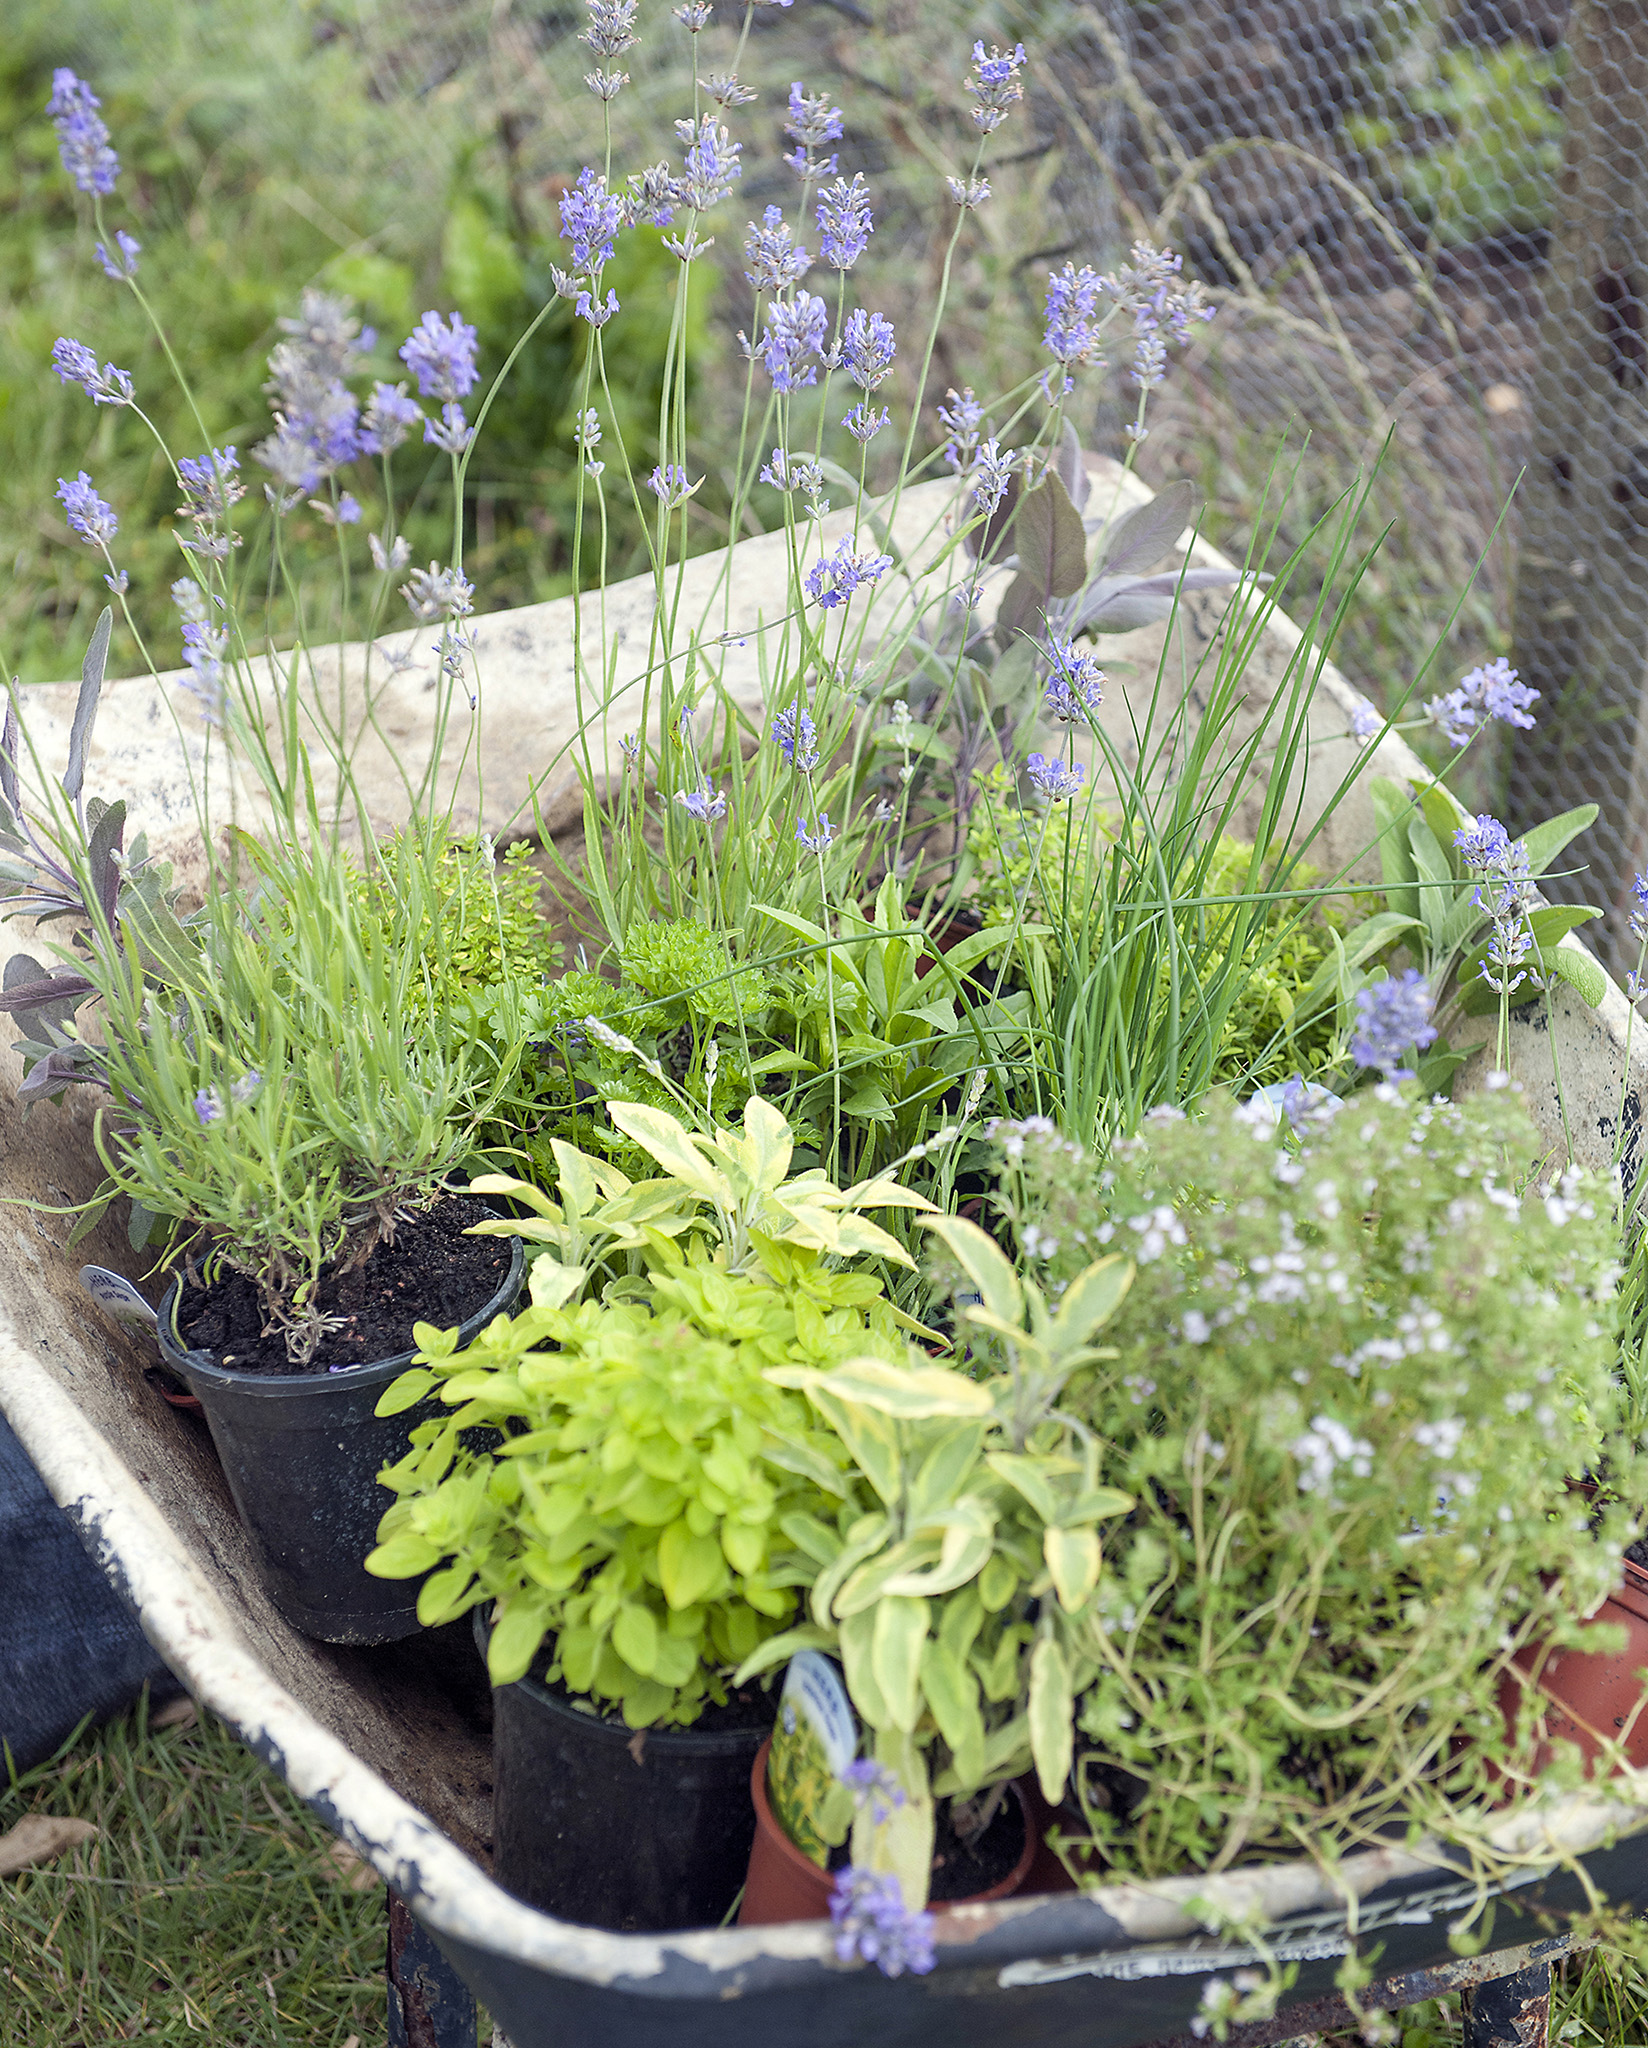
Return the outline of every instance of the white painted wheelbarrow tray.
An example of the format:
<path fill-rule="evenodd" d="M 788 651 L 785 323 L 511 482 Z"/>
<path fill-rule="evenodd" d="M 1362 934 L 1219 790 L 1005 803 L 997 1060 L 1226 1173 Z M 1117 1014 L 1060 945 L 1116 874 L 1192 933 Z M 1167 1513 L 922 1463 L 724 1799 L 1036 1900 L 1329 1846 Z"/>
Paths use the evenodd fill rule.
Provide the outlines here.
<path fill-rule="evenodd" d="M 487 1876 L 491 1772 L 484 1683 L 462 1628 L 372 1651 L 324 1647 L 293 1634 L 266 1601 L 204 1427 L 168 1407 L 142 1376 L 153 1355 L 130 1331 L 107 1324 L 77 1283 L 87 1257 L 140 1276 L 114 1223 L 69 1254 L 66 1219 L 24 1206 L 78 1201 L 97 1180 L 84 1108 L 18 1113 L 10 1052 L 0 1073 L 0 1274 L 0 1409 L 161 1655 L 198 1700 L 221 1716 L 399 1893 L 518 2048 L 926 2048 L 1035 2042 L 1039 2048 L 1126 2048 L 1187 2029 L 1207 1975 L 1253 1960 L 1248 1951 L 1203 1933 L 1208 1908 L 1270 1925 L 1273 1953 L 1301 1964 L 1297 1996 L 1324 1995 L 1346 1945 L 1346 1896 L 1356 1895 L 1361 1941 L 1379 1943 L 1393 2003 L 1504 1975 L 1557 1943 L 1449 1965 L 1448 1924 L 1474 1894 L 1441 1847 L 1394 1847 L 1347 1859 L 1336 1891 L 1307 1863 L 954 1910 L 942 1917 L 935 1972 L 897 1980 L 836 1960 L 827 1923 L 625 1937 L 558 1922 L 506 1895 Z M 489 829 L 516 817 L 529 779 L 571 739 L 570 600 L 480 621 L 486 662 L 481 737 Z M 1614 1902 L 1648 1902 L 1648 1839 L 1629 1836 L 1639 1809 L 1599 1794 L 1570 1796 L 1513 1823 L 1530 1875 L 1496 1904 L 1495 1942 L 1533 1942 L 1536 1909 L 1580 1906 L 1579 1883 L 1553 1866 L 1576 1855 Z M 110 686 L 86 785 L 109 799 L 124 795 L 160 850 L 189 865 L 189 827 L 164 679 Z M 1628 1010 L 1613 988 L 1594 1014 L 1560 990 L 1553 1021 L 1577 1146 L 1599 1164 L 1613 1157 Z M 695 596 L 726 593 L 721 628 L 735 635 L 778 606 L 782 550 L 763 539 L 740 544 L 734 578 L 714 556 L 689 567 Z M 1306 798 L 1321 807 L 1345 770 L 1351 689 L 1323 666 Z M 1544 1016 L 1529 1012 L 1515 1024 L 1512 1061 L 1552 1142 L 1561 1132 Z M 1278 616 L 1250 673 L 1256 702 L 1308 654 Z M 1353 798 L 1314 855 L 1329 871 L 1374 838 L 1369 806 Z M 44 760 L 61 758 L 73 691 L 32 692 L 30 721 Z M 1167 666 L 1187 674 L 1218 620 L 1217 598 L 1188 601 Z M 644 648 L 651 585 L 644 580 L 610 594 L 608 625 Z M 943 514 L 937 486 L 907 494 L 897 530 L 912 553 Z M 382 718 L 412 744 L 427 701 L 415 673 Z M 1163 630 L 1158 626 L 1107 650 L 1154 675 Z M 754 656 L 728 642 L 725 686 L 754 704 Z M 1419 772 L 1400 742 L 1385 741 L 1378 768 L 1399 777 Z M 1642 1064 L 1633 1057 L 1624 1113 L 1633 1132 L 1640 1119 Z M 550 824 L 575 816 L 566 785 L 550 780 Z M 1099 482 L 1140 498 L 1143 490 L 1096 461 Z"/>

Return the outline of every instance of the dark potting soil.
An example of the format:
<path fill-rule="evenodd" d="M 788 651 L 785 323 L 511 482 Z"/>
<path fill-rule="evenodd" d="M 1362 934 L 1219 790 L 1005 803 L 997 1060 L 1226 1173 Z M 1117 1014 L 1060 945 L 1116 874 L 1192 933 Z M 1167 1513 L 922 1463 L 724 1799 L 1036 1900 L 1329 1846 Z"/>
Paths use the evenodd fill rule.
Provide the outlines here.
<path fill-rule="evenodd" d="M 361 1266 L 322 1280 L 317 1297 L 324 1315 L 337 1318 L 309 1364 L 292 1364 L 279 1333 L 265 1335 L 259 1293 L 246 1275 L 227 1274 L 203 1289 L 183 1283 L 176 1321 L 186 1345 L 239 1372 L 293 1375 L 393 1358 L 414 1348 L 413 1324 L 420 1321 L 449 1329 L 482 1309 L 502 1284 L 510 1264 L 509 1240 L 462 1235 L 468 1225 L 486 1219 L 489 1206 L 475 1196 L 453 1195 L 397 1224 L 393 1242 L 381 1243 Z"/>
<path fill-rule="evenodd" d="M 970 1841 L 964 1841 L 954 1829 L 950 1800 L 935 1802 L 935 1839 L 929 1898 L 932 1903 L 968 1898 L 993 1887 L 1007 1877 L 1018 1862 L 1025 1845 L 1025 1812 L 1019 1799 L 1007 1794 L 986 1828 Z M 834 1871 L 851 1863 L 850 1839 L 831 1851 L 829 1867 Z"/>
<path fill-rule="evenodd" d="M 1648 1538 L 1638 1538 L 1625 1548 L 1623 1555 L 1626 1560 L 1644 1569 L 1648 1569 Z"/>

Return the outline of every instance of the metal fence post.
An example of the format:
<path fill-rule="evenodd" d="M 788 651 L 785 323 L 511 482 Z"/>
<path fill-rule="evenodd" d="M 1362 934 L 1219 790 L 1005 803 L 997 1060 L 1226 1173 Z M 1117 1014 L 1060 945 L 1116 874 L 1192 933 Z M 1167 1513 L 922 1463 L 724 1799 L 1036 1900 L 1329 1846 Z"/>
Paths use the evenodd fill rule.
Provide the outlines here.
<path fill-rule="evenodd" d="M 1569 64 L 1563 91 L 1566 137 L 1550 235 L 1534 405 L 1534 446 L 1521 493 L 1521 550 L 1515 604 L 1515 665 L 1542 694 L 1536 730 L 1516 734 L 1509 777 L 1516 830 L 1586 801 L 1600 802 L 1603 815 L 1567 858 L 1592 862 L 1593 874 L 1549 893 L 1618 903 L 1648 852 L 1648 719 L 1643 713 L 1648 676 L 1648 0 L 1578 0 L 1568 27 Z"/>

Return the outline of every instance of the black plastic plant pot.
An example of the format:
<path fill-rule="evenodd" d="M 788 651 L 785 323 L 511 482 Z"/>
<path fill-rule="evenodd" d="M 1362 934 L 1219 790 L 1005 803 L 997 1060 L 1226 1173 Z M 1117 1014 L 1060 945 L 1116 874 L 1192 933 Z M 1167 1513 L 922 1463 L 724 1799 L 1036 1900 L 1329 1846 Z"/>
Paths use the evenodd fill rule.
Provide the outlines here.
<path fill-rule="evenodd" d="M 771 1725 L 712 1730 L 655 1727 L 640 1732 L 578 1708 L 531 1677 L 494 1690 L 493 1872 L 497 1882 L 527 1903 L 565 1920 L 627 1934 L 718 1926 L 728 1917 L 743 1884 L 756 1826 L 748 1784 L 753 1760 Z M 477 1609 L 474 1634 L 484 1657 L 489 1629 Z"/>
<path fill-rule="evenodd" d="M 415 1606 L 421 1581 L 375 1579 L 362 1562 L 375 1545 L 379 1519 L 395 1498 L 376 1482 L 379 1471 L 405 1454 L 413 1426 L 442 1410 L 433 1398 L 394 1416 L 379 1418 L 373 1413 L 384 1388 L 410 1364 L 414 1351 L 340 1371 L 283 1376 L 243 1372 L 224 1367 L 206 1352 L 184 1349 L 175 1325 L 179 1288 L 174 1280 L 158 1311 L 158 1338 L 164 1358 L 199 1400 L 264 1585 L 283 1618 L 307 1637 L 336 1644 L 367 1646 L 397 1641 L 419 1630 Z M 460 1349 L 516 1300 L 526 1265 L 522 1241 L 514 1239 L 507 1276 L 483 1307 L 459 1326 Z"/>

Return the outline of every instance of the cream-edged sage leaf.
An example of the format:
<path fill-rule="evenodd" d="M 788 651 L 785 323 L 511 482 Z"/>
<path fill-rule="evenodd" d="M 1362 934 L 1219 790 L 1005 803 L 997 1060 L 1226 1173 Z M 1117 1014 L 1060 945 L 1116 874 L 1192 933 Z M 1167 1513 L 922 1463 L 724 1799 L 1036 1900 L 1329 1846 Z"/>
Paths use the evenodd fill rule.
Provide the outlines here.
<path fill-rule="evenodd" d="M 735 1190 L 724 1172 L 710 1162 L 679 1120 L 663 1111 L 645 1104 L 609 1102 L 607 1108 L 611 1123 L 640 1146 L 668 1173 L 701 1197 L 727 1210 L 735 1206 Z"/>
<path fill-rule="evenodd" d="M 558 1222 L 562 1220 L 562 1211 L 549 1195 L 532 1183 L 501 1174 L 483 1174 L 471 1179 L 465 1191 L 478 1196 L 497 1196 L 517 1201 L 533 1210 L 538 1216 Z M 510 1220 L 494 1218 L 471 1227 L 465 1234 L 508 1234 L 514 1227 Z"/>
<path fill-rule="evenodd" d="M 929 1609 L 925 1599 L 903 1596 L 884 1596 L 874 1610 L 871 1659 L 875 1679 L 892 1725 L 906 1732 L 914 1731 L 921 1712 L 920 1669 L 921 1648 L 928 1635 Z"/>
<path fill-rule="evenodd" d="M 1060 1520 L 1062 1504 L 1059 1493 L 1049 1479 L 1042 1459 L 1014 1452 L 991 1452 L 984 1459 L 987 1466 L 1022 1496 L 1042 1522 L 1050 1524 Z"/>
<path fill-rule="evenodd" d="M 1044 1557 L 1060 1602 L 1067 1612 L 1076 1612 L 1087 1602 L 1098 1584 L 1101 1568 L 1101 1548 L 1098 1536 L 1092 1529 L 1049 1527 L 1044 1531 L 1043 1544 Z"/>
<path fill-rule="evenodd" d="M 972 1420 L 990 1415 L 994 1407 L 989 1389 L 953 1370 L 939 1365 L 903 1366 L 875 1357 L 862 1357 L 830 1369 L 815 1383 L 818 1389 L 848 1403 L 904 1421 L 949 1417 Z"/>
<path fill-rule="evenodd" d="M 938 1637 L 928 1635 L 921 1649 L 921 1679 L 924 1696 L 947 1746 L 959 1757 L 966 1753 L 981 1760 L 985 1734 L 977 1680 L 949 1646 Z"/>
<path fill-rule="evenodd" d="M 1062 1297 L 1048 1333 L 1049 1347 L 1057 1357 L 1086 1345 L 1091 1335 L 1115 1313 L 1132 1284 L 1135 1270 L 1132 1262 L 1117 1254 L 1088 1266 L 1071 1280 Z"/>
<path fill-rule="evenodd" d="M 1073 1757 L 1073 1725 L 1074 1703 L 1069 1669 L 1062 1646 L 1050 1634 L 1039 1637 L 1031 1653 L 1028 1716 L 1031 1751 L 1043 1796 L 1055 1807 L 1062 1801 Z"/>
<path fill-rule="evenodd" d="M 838 1644 L 837 1631 L 812 1624 L 801 1625 L 768 1638 L 739 1666 L 731 1681 L 736 1690 L 752 1679 L 786 1662 L 804 1650 L 836 1651 Z"/>
<path fill-rule="evenodd" d="M 923 1227 L 935 1231 L 975 1284 L 986 1308 L 1013 1328 L 1023 1328 L 1024 1298 L 1014 1266 L 985 1231 L 963 1217 L 936 1215 L 919 1218 Z"/>
<path fill-rule="evenodd" d="M 529 1271 L 529 1297 L 534 1308 L 558 1310 L 577 1294 L 589 1277 L 587 1267 L 564 1264 L 549 1253 L 543 1253 L 534 1260 Z"/>
<path fill-rule="evenodd" d="M 853 1616 L 841 1623 L 838 1634 L 838 1645 L 848 1690 L 855 1707 L 867 1725 L 873 1729 L 890 1729 L 895 1725 L 891 1709 L 882 1691 L 875 1671 L 872 1653 L 875 1612 L 871 1609 Z"/>
<path fill-rule="evenodd" d="M 939 1556 L 931 1565 L 897 1573 L 888 1579 L 883 1589 L 886 1594 L 933 1597 L 952 1592 L 979 1575 L 993 1553 L 993 1524 L 975 1510 L 971 1518 L 964 1518 L 959 1509 L 943 1534 Z"/>
<path fill-rule="evenodd" d="M 857 1183 L 840 1194 L 841 1207 L 852 1209 L 883 1207 L 898 1207 L 928 1213 L 937 1213 L 936 1206 L 927 1198 L 883 1175 L 870 1180 Z"/>

